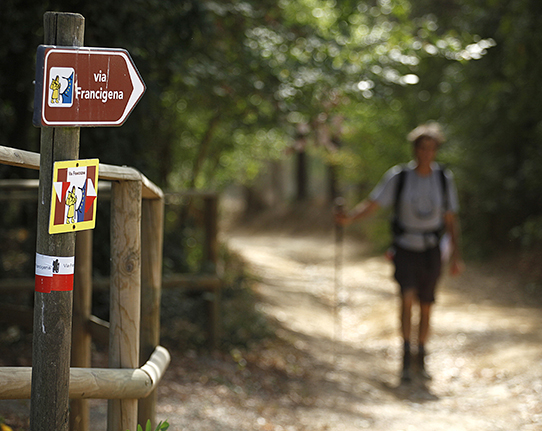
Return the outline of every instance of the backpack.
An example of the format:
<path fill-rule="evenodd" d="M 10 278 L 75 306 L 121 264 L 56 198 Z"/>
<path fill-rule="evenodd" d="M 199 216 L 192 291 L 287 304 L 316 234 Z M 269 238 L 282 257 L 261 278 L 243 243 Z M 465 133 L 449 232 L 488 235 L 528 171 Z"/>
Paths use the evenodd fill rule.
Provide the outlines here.
<path fill-rule="evenodd" d="M 402 165 L 401 170 L 398 174 L 398 180 L 395 191 L 394 204 L 394 213 L 391 224 L 392 234 L 393 232 L 394 242 L 397 237 L 407 231 L 401 224 L 398 217 L 400 197 L 404 186 L 406 174 L 406 168 Z M 442 198 L 445 213 L 448 209 L 447 188 L 448 186 L 445 174 L 445 168 L 439 164 L 437 171 L 439 175 L 443 200 Z M 439 241 L 445 232 L 445 227 L 443 222 L 442 225 L 437 229 L 433 231 L 423 232 L 424 235 L 435 235 Z"/>

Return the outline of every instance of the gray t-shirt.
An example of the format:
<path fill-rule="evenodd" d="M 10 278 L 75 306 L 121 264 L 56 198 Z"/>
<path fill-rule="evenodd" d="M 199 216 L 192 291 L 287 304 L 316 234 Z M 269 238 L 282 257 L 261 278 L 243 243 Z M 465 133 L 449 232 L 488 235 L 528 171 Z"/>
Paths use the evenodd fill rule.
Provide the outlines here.
<path fill-rule="evenodd" d="M 447 197 L 442 196 L 443 189 L 438 164 L 434 164 L 432 173 L 427 176 L 420 176 L 414 169 L 416 165 L 413 161 L 404 167 L 396 166 L 387 171 L 380 182 L 371 193 L 369 198 L 384 207 L 394 206 L 399 174 L 402 168 L 406 170 L 403 187 L 398 205 L 399 222 L 405 231 L 396 240 L 397 245 L 403 248 L 415 251 L 422 251 L 437 245 L 438 239 L 435 235 L 428 234 L 442 228 L 445 210 L 457 213 L 459 207 L 457 193 L 452 173 L 448 170 L 444 170 L 447 183 L 446 191 Z M 447 199 L 447 204 L 443 205 L 443 198 Z"/>

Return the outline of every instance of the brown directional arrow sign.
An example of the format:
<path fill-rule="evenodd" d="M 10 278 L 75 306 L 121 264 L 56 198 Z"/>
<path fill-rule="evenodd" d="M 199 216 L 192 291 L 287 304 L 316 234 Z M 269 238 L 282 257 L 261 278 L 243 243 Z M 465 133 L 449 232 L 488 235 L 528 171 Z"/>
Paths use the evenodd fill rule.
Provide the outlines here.
<path fill-rule="evenodd" d="M 39 45 L 37 55 L 36 81 L 33 123 L 36 127 L 45 127 L 121 126 L 145 92 L 145 85 L 128 52 L 122 49 L 81 47 L 62 47 Z"/>

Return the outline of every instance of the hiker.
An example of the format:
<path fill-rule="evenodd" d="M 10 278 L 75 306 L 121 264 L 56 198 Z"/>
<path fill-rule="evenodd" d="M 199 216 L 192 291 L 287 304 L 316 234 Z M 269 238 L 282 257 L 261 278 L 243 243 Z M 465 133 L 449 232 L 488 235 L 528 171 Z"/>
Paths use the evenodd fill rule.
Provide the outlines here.
<path fill-rule="evenodd" d="M 401 377 L 403 381 L 410 381 L 412 377 L 411 343 L 411 319 L 413 303 L 418 302 L 420 310 L 417 359 L 416 364 L 420 377 L 427 379 L 431 378 L 425 369 L 426 343 L 428 339 L 432 304 L 435 300 L 435 288 L 441 272 L 441 266 L 444 254 L 449 255 L 449 265 L 451 274 L 459 274 L 464 268 L 459 248 L 460 232 L 457 219 L 458 205 L 457 193 L 451 172 L 435 162 L 437 151 L 445 139 L 438 123 L 429 123 L 417 127 L 407 137 L 413 143 L 414 159 L 406 165 L 395 166 L 388 171 L 368 197 L 348 212 L 340 212 L 336 214 L 336 222 L 341 225 L 345 225 L 373 214 L 380 207 L 393 207 L 395 211 L 392 225 L 394 238 L 389 254 L 395 265 L 395 278 L 400 286 L 401 300 L 400 318 L 401 322 L 401 331 L 404 343 L 403 365 Z M 447 251 L 441 250 L 442 244 L 448 244 Z"/>

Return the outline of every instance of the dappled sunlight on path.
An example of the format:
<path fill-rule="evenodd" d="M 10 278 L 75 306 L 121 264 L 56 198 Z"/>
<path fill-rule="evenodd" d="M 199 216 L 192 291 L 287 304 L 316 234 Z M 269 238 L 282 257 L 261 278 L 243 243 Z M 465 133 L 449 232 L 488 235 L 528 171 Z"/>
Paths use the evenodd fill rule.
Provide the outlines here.
<path fill-rule="evenodd" d="M 256 289 L 261 298 L 261 309 L 281 324 L 293 340 L 298 340 L 327 372 L 322 373 L 322 391 L 318 395 L 325 407 L 316 405 L 291 412 L 299 423 L 297 427 L 281 429 L 340 430 L 370 429 L 375 430 L 542 430 L 542 335 L 538 329 L 542 323 L 542 311 L 533 304 L 517 279 L 503 279 L 471 267 L 459 278 L 444 278 L 439 291 L 433 319 L 433 335 L 429 345 L 428 369 L 435 378 L 428 383 L 414 382 L 410 385 L 399 385 L 400 340 L 398 336 L 398 303 L 391 265 L 382 257 L 368 255 L 362 244 L 346 240 L 339 280 L 339 299 L 336 303 L 334 244 L 332 237 L 262 235 L 235 233 L 228 238 L 228 245 L 245 258 L 259 278 Z M 336 390 L 328 393 L 323 389 L 332 381 Z M 336 305 L 339 312 L 339 325 L 333 317 Z"/>

